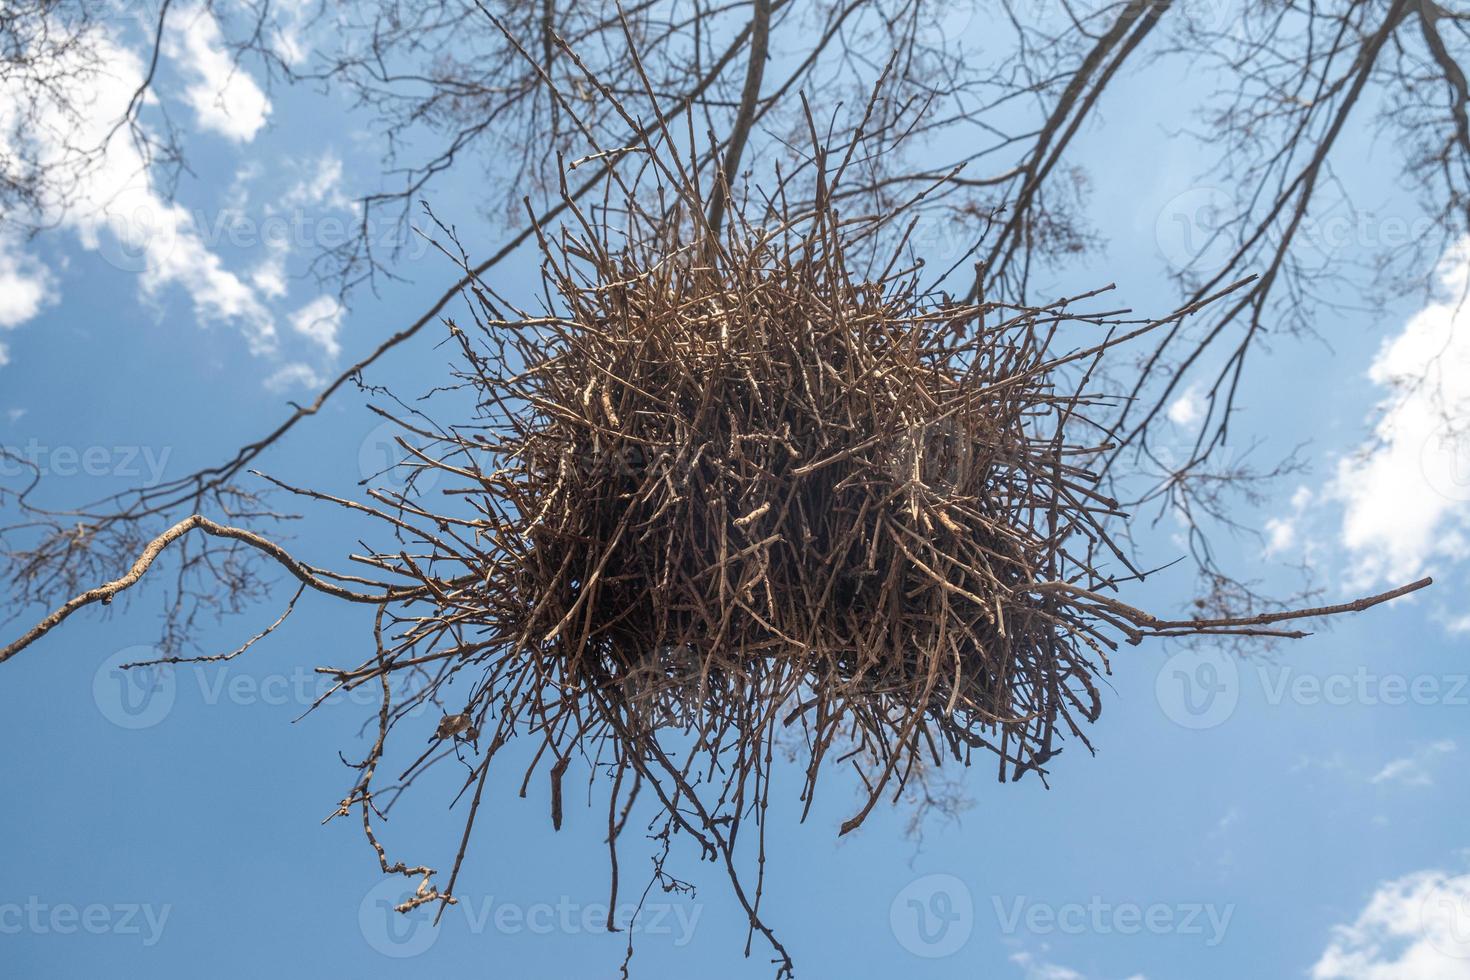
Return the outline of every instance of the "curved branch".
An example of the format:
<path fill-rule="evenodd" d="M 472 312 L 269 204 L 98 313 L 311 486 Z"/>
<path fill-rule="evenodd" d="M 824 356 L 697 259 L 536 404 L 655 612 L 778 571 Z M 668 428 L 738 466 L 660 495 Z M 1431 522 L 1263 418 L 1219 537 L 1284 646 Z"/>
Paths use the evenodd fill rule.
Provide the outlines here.
<path fill-rule="evenodd" d="M 419 587 L 373 594 L 355 592 L 319 578 L 313 568 L 297 560 L 279 545 L 247 530 L 219 524 L 201 515 L 195 514 L 177 523 L 148 544 L 128 572 L 122 577 L 77 595 L 57 609 L 17 640 L 0 650 L 0 663 L 4 663 L 52 630 L 80 608 L 97 603 L 108 606 L 117 594 L 135 585 L 147 572 L 159 555 L 171 544 L 197 528 L 212 536 L 237 540 L 261 551 L 281 565 L 305 586 L 340 599 L 360 603 L 377 604 L 420 594 L 425 590 Z"/>
<path fill-rule="evenodd" d="M 1068 582 L 1059 581 L 1038 583 L 1030 588 L 1034 591 L 1063 591 L 1095 603 L 1132 623 L 1138 629 L 1130 629 L 1119 624 L 1129 635 L 1129 642 L 1135 645 L 1148 636 L 1213 635 L 1252 635 L 1273 636 L 1296 639 L 1308 636 L 1307 632 L 1270 630 L 1262 628 L 1281 622 L 1323 617 L 1351 612 L 1358 612 L 1417 591 L 1433 584 L 1431 576 L 1377 595 L 1328 606 L 1264 613 L 1251 616 L 1214 619 L 1162 620 L 1135 607 Z"/>

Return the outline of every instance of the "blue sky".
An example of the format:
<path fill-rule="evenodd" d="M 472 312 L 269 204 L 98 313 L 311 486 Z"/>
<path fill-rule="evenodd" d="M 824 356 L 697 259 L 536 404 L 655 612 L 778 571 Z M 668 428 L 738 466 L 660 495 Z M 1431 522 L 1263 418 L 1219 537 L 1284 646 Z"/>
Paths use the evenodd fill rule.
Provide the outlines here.
<path fill-rule="evenodd" d="M 795 781 L 773 787 L 765 910 L 804 975 L 1118 980 L 1187 977 L 1470 978 L 1470 783 L 1464 776 L 1470 679 L 1470 448 L 1438 439 L 1432 396 L 1395 383 L 1436 369 L 1439 397 L 1470 410 L 1470 341 L 1454 307 L 1407 297 L 1383 314 L 1332 313 L 1318 342 L 1279 338 L 1253 364 L 1239 429 L 1261 439 L 1263 456 L 1304 442 L 1313 468 L 1241 515 L 1263 533 L 1222 541 L 1229 560 L 1284 588 L 1301 562 L 1335 600 L 1435 573 L 1434 590 L 1351 619 L 1266 657 L 1148 645 L 1117 654 L 1092 757 L 1073 746 L 1054 763 L 1052 783 L 997 784 L 985 763 L 961 776 L 973 805 L 958 821 L 930 823 L 919 845 L 905 838 L 905 813 L 877 812 L 855 836 L 835 836 L 859 803 L 855 788 L 834 781 L 801 826 Z M 575 790 L 562 832 L 552 832 L 543 782 L 521 799 L 509 757 L 461 878 L 461 901 L 438 928 L 384 912 L 401 890 L 383 882 L 355 823 L 321 823 L 351 783 L 336 754 L 361 755 L 370 704 L 335 701 L 297 722 L 317 691 L 313 666 L 352 660 L 371 638 L 363 615 L 308 596 L 286 627 L 236 662 L 175 670 L 147 692 L 114 672 L 155 639 L 161 594 L 146 591 L 105 615 L 85 613 L 1 670 L 0 976 L 125 976 L 284 975 L 559 977 L 614 974 L 626 939 L 588 926 L 604 917 L 608 878 L 595 787 Z M 186 128 L 192 167 L 172 204 L 122 163 L 93 190 L 107 221 L 81 210 L 35 240 L 0 240 L 0 442 L 46 469 L 52 499 L 72 501 L 191 470 L 270 427 L 294 400 L 419 313 L 455 276 L 446 260 L 409 238 L 395 268 L 407 280 L 354 294 L 345 308 L 307 274 L 308 261 L 351 219 L 351 197 L 375 186 L 379 155 L 363 120 L 335 98 L 222 70 L 209 16 L 186 9 L 165 47 L 159 97 Z M 1105 248 L 1055 275 L 1059 294 L 1116 281 L 1120 301 L 1152 313 L 1168 309 L 1177 235 L 1214 193 L 1196 147 L 1166 131 L 1187 120 L 1188 71 L 1168 64 L 1146 78 L 1126 78 L 1076 152 L 1093 170 L 1092 216 Z M 719 869 L 675 852 L 696 897 L 653 895 L 638 925 L 634 975 L 770 976 L 765 950 L 743 959 L 744 929 Z M 350 391 L 260 463 L 273 476 L 345 494 L 388 460 L 380 420 Z M 1338 173 L 1371 215 L 1345 232 L 1320 215 L 1319 237 L 1332 260 L 1347 260 L 1416 219 L 1410 200 L 1388 180 L 1394 162 L 1359 133 L 1343 151 Z M 447 867 L 458 835 L 449 773 L 424 781 L 385 825 L 394 855 Z M 442 379 L 450 355 L 426 335 L 367 378 L 415 393 Z M 335 512 L 311 512 L 290 543 L 312 562 L 338 565 L 360 529 Z M 435 210 L 454 214 L 469 251 L 486 255 L 505 232 L 473 218 L 474 172 L 435 191 Z M 279 615 L 286 591 L 206 631 L 206 645 L 226 651 Z M 1141 585 L 1129 601 L 1165 610 L 1188 596 L 1184 571 Z M 1169 515 L 1139 533 L 1156 565 L 1181 553 L 1176 524 Z M 496 289 L 528 292 L 535 257 L 523 254 L 494 271 Z M 623 846 L 624 903 L 645 857 L 632 833 Z M 1199 410 L 1187 391 L 1169 412 L 1183 442 Z M 118 80 L 138 69 L 116 34 Z M 1451 254 L 1442 275 L 1452 287 L 1470 265 Z"/>

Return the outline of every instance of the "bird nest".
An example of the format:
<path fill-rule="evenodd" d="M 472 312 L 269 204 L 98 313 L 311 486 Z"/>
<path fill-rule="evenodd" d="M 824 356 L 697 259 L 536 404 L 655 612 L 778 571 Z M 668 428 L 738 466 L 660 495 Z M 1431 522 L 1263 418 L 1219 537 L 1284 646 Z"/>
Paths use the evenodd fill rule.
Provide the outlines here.
<path fill-rule="evenodd" d="M 465 339 L 482 403 L 502 411 L 474 441 L 492 463 L 470 470 L 490 549 L 456 556 L 480 573 L 445 612 L 502 638 L 488 658 L 507 666 L 507 684 L 538 713 L 568 700 L 590 704 L 599 723 L 634 741 L 670 727 L 698 735 L 701 744 L 758 746 L 797 723 L 808 736 L 810 784 L 831 747 L 861 745 L 876 763 L 870 803 L 929 751 L 966 761 L 975 748 L 993 751 L 1014 777 L 1041 766 L 1100 709 L 1093 677 L 1106 668 L 1107 637 L 1088 591 L 1100 581 L 1092 556 L 1110 549 L 1098 518 L 1116 511 L 1087 465 L 1105 446 L 1072 437 L 1088 429 L 1085 396 L 1058 384 L 1063 361 L 1048 353 L 1057 314 L 927 301 L 910 275 L 868 282 L 853 276 L 832 216 L 824 214 L 796 235 L 741 234 L 667 254 L 608 254 L 596 242 L 569 240 L 547 257 L 561 309 L 555 317 L 484 323 L 498 353 L 486 359 Z"/>
<path fill-rule="evenodd" d="M 611 210 L 592 221 L 568 201 L 575 218 L 559 235 L 542 232 L 545 311 L 503 313 L 508 304 L 480 283 L 469 295 L 474 324 L 449 324 L 463 361 L 459 384 L 474 396 L 475 416 L 463 424 L 431 431 L 429 448 L 402 441 L 416 478 L 432 471 L 450 497 L 470 506 L 460 517 L 432 511 L 411 492 L 388 517 L 415 546 L 370 559 L 407 582 L 386 621 L 402 629 L 343 684 L 356 685 L 425 663 L 474 678 L 464 709 L 440 723 L 469 768 L 477 808 L 491 758 L 520 733 L 541 745 L 524 778 L 545 770 L 551 781 L 552 822 L 562 822 L 561 778 L 575 755 L 612 786 L 607 798 L 615 902 L 617 841 L 640 787 L 653 786 L 664 827 L 653 875 L 667 890 L 685 887 L 662 864 L 674 836 L 693 838 L 703 855 L 723 863 L 752 929 L 766 935 L 785 972 L 791 961 L 759 911 L 764 861 L 757 863 L 754 890 L 744 885 L 734 841 L 752 815 L 763 831 L 775 759 L 795 757 L 804 817 L 833 762 L 855 768 L 864 789 L 841 833 L 857 828 L 883 799 L 947 760 L 969 766 L 978 752 L 996 762 L 1001 780 L 1041 775 L 1068 739 L 1090 748 L 1084 726 L 1097 719 L 1109 652 L 1149 635 L 1301 635 L 1272 625 L 1333 609 L 1248 618 L 1164 622 L 1115 598 L 1119 578 L 1137 576 L 1107 528 L 1121 510 L 1100 488 L 1097 462 L 1111 448 L 1092 414 L 1103 403 L 1086 390 L 1098 363 L 1114 346 L 1168 321 L 1125 322 L 1074 312 L 1070 300 L 1043 309 L 958 302 L 921 287 L 915 266 L 873 260 L 888 225 L 870 218 L 845 222 L 829 205 L 796 214 L 772 209 L 756 224 L 737 216 L 722 235 L 702 218 L 702 201 L 693 196 L 660 218 Z M 429 880 L 407 905 L 454 899 Z M 368 823 L 370 773 L 341 808 L 362 807 Z"/>
<path fill-rule="evenodd" d="M 664 867 L 675 837 L 687 838 L 727 872 L 736 898 L 787 974 L 792 960 L 760 914 L 765 850 L 751 863 L 735 848 L 742 824 L 753 818 L 763 836 L 774 768 L 794 758 L 804 819 L 825 772 L 855 768 L 863 793 L 840 831 L 845 834 L 935 765 L 992 758 L 1002 780 L 1040 774 L 1068 740 L 1086 746 L 1110 652 L 1148 636 L 1301 636 L 1280 622 L 1362 608 L 1427 585 L 1428 580 L 1351 604 L 1230 619 L 1162 621 L 1116 598 L 1117 584 L 1139 575 L 1108 533 L 1126 513 L 1100 489 L 1099 460 L 1110 449 L 1088 381 L 1114 347 L 1200 306 L 1152 323 L 1077 313 L 1077 300 L 1036 308 L 953 301 L 922 286 L 902 244 L 903 206 L 882 208 L 883 218 L 843 219 L 819 152 L 813 206 L 768 206 L 757 220 L 708 218 L 696 181 L 645 145 L 657 189 L 640 193 L 613 169 L 596 218 L 565 197 L 566 228 L 539 233 L 546 304 L 538 315 L 514 309 L 466 266 L 471 323 L 447 324 L 460 358 L 453 385 L 472 406 L 443 427 L 418 410 L 402 421 L 408 489 L 370 491 L 376 505 L 297 490 L 366 515 L 398 537 L 397 546 L 360 557 L 380 579 L 329 573 L 305 564 L 254 532 L 191 515 L 151 543 L 127 576 L 79 595 L 2 651 L 3 662 L 80 608 L 131 588 L 163 549 L 195 530 L 256 550 L 317 592 L 376 607 L 374 652 L 358 667 L 323 668 L 344 688 L 382 686 L 377 738 L 336 815 L 358 813 L 384 873 L 418 878 L 417 892 L 399 908 L 450 904 L 495 757 L 520 737 L 533 747 L 521 790 L 541 772 L 549 779 L 552 824 L 562 825 L 562 779 L 576 757 L 605 785 L 611 868 L 610 930 L 619 894 L 618 843 L 640 792 L 653 804 L 654 881 L 668 891 L 689 887 Z M 446 886 L 432 867 L 390 863 L 374 822 L 427 767 L 447 758 L 463 763 L 469 814 Z M 424 753 L 388 788 L 376 781 L 391 733 L 428 702 L 445 707 Z M 406 697 L 389 682 L 408 675 L 424 682 Z M 638 209 L 637 200 L 660 200 L 656 215 Z"/>

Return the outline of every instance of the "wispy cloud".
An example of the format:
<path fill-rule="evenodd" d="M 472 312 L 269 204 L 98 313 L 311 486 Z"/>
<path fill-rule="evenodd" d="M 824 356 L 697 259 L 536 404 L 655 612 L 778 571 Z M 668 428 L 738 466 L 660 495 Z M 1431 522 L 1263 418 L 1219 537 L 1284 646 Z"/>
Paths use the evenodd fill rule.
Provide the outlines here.
<path fill-rule="evenodd" d="M 1330 942 L 1310 971 L 1313 980 L 1470 980 L 1470 876 L 1452 877 L 1448 872 L 1435 870 L 1419 872 L 1380 884 L 1354 922 L 1334 927 Z"/>
<path fill-rule="evenodd" d="M 281 367 L 266 380 L 265 387 L 273 392 L 280 392 L 298 388 L 318 388 L 324 380 L 314 368 L 304 362 L 292 362 Z"/>
<path fill-rule="evenodd" d="M 214 248 L 212 231 L 157 189 L 147 159 L 127 131 L 115 127 L 144 78 L 143 61 L 99 26 L 83 32 L 70 56 L 75 63 L 57 65 L 57 82 L 39 98 L 0 82 L 0 153 L 7 152 L 6 134 L 23 133 L 41 167 L 76 166 L 72 147 L 101 146 L 105 151 L 74 175 L 65 198 L 44 202 L 37 222 L 74 233 L 82 247 L 116 268 L 137 274 L 142 297 L 155 301 L 174 288 L 187 295 L 200 325 L 225 325 L 240 331 L 253 354 L 274 358 L 285 354 L 271 302 L 287 296 L 285 265 L 289 244 L 271 250 L 250 272 L 233 272 Z M 198 80 L 187 97 L 200 113 L 200 124 L 243 140 L 258 129 L 269 109 L 253 83 L 230 62 L 211 14 L 195 8 L 170 17 L 169 49 Z M 0 239 L 0 327 L 15 327 L 60 298 L 61 284 L 12 237 Z M 338 335 L 344 312 L 335 298 L 325 296 L 304 305 L 288 318 L 291 329 L 314 347 L 319 358 L 329 360 L 339 353 Z M 329 154 L 325 171 L 303 185 L 307 199 L 335 204 L 342 168 Z M 225 209 L 245 206 L 245 184 L 260 171 L 247 161 L 220 199 Z M 316 377 L 315 371 L 288 364 L 275 383 L 304 383 Z M 220 97 L 204 104 L 201 85 Z M 9 357 L 0 346 L 0 365 Z"/>
<path fill-rule="evenodd" d="M 1293 550 L 1301 540 L 1300 528 L 1309 507 L 1315 499 L 1313 492 L 1306 486 L 1299 486 L 1291 497 L 1289 514 L 1268 519 L 1265 523 L 1266 541 L 1266 557 L 1275 557 Z"/>
<path fill-rule="evenodd" d="M 1183 392 L 1167 407 L 1166 414 L 1170 421 L 1181 427 L 1188 428 L 1194 426 L 1203 416 L 1205 407 L 1200 395 L 1200 391 L 1198 385 L 1192 385 Z"/>
<path fill-rule="evenodd" d="M 1023 951 L 1011 955 L 1010 961 L 1020 967 L 1026 980 L 1086 980 L 1082 974 L 1067 967 L 1045 961 L 1028 952 Z"/>
<path fill-rule="evenodd" d="M 97 28 L 80 38 L 75 71 L 59 66 L 57 89 L 69 87 L 56 98 L 42 97 L 32 107 L 26 128 L 42 167 L 68 165 L 69 146 L 107 146 L 97 163 L 85 169 L 70 187 L 67 199 L 48 202 L 42 221 L 74 230 L 84 247 L 100 254 L 113 265 L 139 273 L 144 294 L 156 295 L 166 286 L 180 286 L 191 296 L 196 314 L 204 322 L 228 322 L 241 328 L 256 353 L 272 350 L 276 333 L 269 313 L 246 284 L 228 270 L 201 238 L 184 208 L 161 198 L 152 185 L 146 160 L 126 131 L 113 132 L 115 120 L 123 117 L 132 94 L 143 82 L 143 66 L 135 53 L 120 47 Z M 20 101 L 0 90 L 0 131 L 13 132 Z M 84 107 L 81 113 L 70 112 L 68 106 Z M 94 71 L 87 66 L 94 63 L 105 67 Z"/>
<path fill-rule="evenodd" d="M 1455 752 L 1457 748 L 1455 741 L 1446 739 L 1427 744 L 1416 749 L 1411 755 L 1392 760 L 1382 767 L 1369 781 L 1375 785 L 1388 783 L 1419 787 L 1432 786 L 1434 781 L 1432 767 L 1438 758 Z"/>
<path fill-rule="evenodd" d="M 335 153 L 328 151 L 308 164 L 305 177 L 295 183 L 282 199 L 282 203 L 288 208 L 310 205 L 318 205 L 338 209 L 351 209 L 354 203 L 343 191 L 343 163 Z"/>
<path fill-rule="evenodd" d="M 1039 956 L 1024 950 L 1011 954 L 1009 961 L 1021 969 L 1024 980 L 1089 980 L 1085 975 L 1071 968 L 1050 961 L 1043 956 Z M 1141 974 L 1133 974 L 1126 980 L 1148 980 Z"/>
<path fill-rule="evenodd" d="M 296 332 L 316 343 L 330 357 L 336 357 L 340 350 L 338 335 L 345 310 L 338 300 L 332 296 L 322 295 L 294 313 L 290 319 L 292 327 Z"/>
<path fill-rule="evenodd" d="M 1441 298 L 1411 318 L 1401 333 L 1385 342 L 1371 365 L 1369 377 L 1386 391 L 1371 443 L 1339 464 L 1330 494 L 1344 505 L 1340 539 L 1353 557 L 1352 574 L 1354 586 L 1371 586 L 1383 582 L 1403 583 L 1421 574 L 1437 562 L 1470 558 L 1470 429 L 1465 420 L 1470 417 L 1470 306 L 1465 303 L 1470 282 L 1470 243 L 1464 241 L 1446 256 L 1437 271 Z"/>
<path fill-rule="evenodd" d="M 185 99 L 193 110 L 200 127 L 239 142 L 249 142 L 264 125 L 271 111 L 271 103 L 255 81 L 237 62 L 225 45 L 214 16 L 202 6 L 194 6 L 177 12 L 169 21 L 170 27 L 164 38 L 163 50 L 191 80 L 185 91 Z"/>
<path fill-rule="evenodd" d="M 0 329 L 14 328 L 38 315 L 47 304 L 54 301 L 54 282 L 48 270 L 39 262 L 22 252 L 20 242 L 12 235 L 0 233 Z"/>

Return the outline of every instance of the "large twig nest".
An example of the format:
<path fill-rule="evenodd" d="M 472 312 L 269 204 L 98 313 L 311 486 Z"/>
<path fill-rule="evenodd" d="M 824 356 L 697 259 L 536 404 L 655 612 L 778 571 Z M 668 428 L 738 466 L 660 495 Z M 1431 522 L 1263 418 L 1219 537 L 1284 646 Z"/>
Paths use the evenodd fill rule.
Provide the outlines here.
<path fill-rule="evenodd" d="M 1092 555 L 1105 539 L 1096 515 L 1115 506 L 1095 491 L 1086 464 L 1099 447 L 1068 438 L 1083 427 L 1084 399 L 1061 388 L 1046 346 L 1059 316 L 926 302 L 910 275 L 874 282 L 854 280 L 833 217 L 825 213 L 796 234 L 764 239 L 750 232 L 667 256 L 604 253 L 596 241 L 569 241 L 549 256 L 548 271 L 563 306 L 555 320 L 493 325 L 515 353 L 476 364 L 485 402 L 507 409 L 483 440 L 498 464 L 479 473 L 499 550 L 469 602 L 505 641 L 504 654 L 557 691 L 605 705 L 629 731 L 669 724 L 760 743 L 800 718 L 810 733 L 812 778 L 835 732 L 845 729 L 883 760 L 873 793 L 921 751 L 991 749 L 1018 773 L 1049 758 L 1059 737 L 1099 711 L 1092 675 L 1105 665 L 1097 618 L 1063 583 L 1096 584 Z"/>
<path fill-rule="evenodd" d="M 727 871 L 736 897 L 787 973 L 792 962 L 760 914 L 765 851 L 756 848 L 754 890 L 747 889 L 736 837 L 750 816 L 763 834 L 778 739 L 796 756 L 808 809 L 831 759 L 856 768 L 866 795 L 841 832 L 846 833 L 927 766 L 993 752 L 1002 780 L 1038 771 L 1100 712 L 1096 679 L 1119 640 L 1186 635 L 1302 636 L 1275 623 L 1366 607 L 1424 586 L 1428 580 L 1351 604 L 1234 619 L 1163 621 L 1119 601 L 1112 589 L 1137 573 L 1108 536 L 1120 506 L 1100 492 L 1092 464 L 1108 447 L 1086 382 L 1112 347 L 1159 325 L 1081 315 L 1069 301 L 1038 309 L 954 303 L 921 287 L 900 246 L 886 263 L 872 260 L 904 209 L 843 223 L 818 152 L 815 205 L 798 213 L 773 205 L 753 224 L 732 211 L 721 235 L 712 231 L 695 181 L 645 146 L 660 192 L 638 194 L 616 171 L 596 221 L 565 200 L 576 229 L 540 239 L 547 289 L 544 315 L 511 312 L 484 282 L 469 291 L 474 327 L 449 326 L 463 358 L 457 385 L 473 394 L 473 416 L 440 428 L 417 409 L 402 442 L 415 475 L 436 474 L 435 494 L 373 492 L 377 506 L 301 491 L 369 515 L 398 537 L 397 547 L 359 558 L 393 581 L 324 572 L 253 532 L 191 515 L 153 541 L 125 576 L 80 594 L 0 652 L 1 663 L 85 606 L 128 590 L 171 543 L 198 531 L 256 549 L 314 591 L 377 608 L 374 651 L 359 667 L 332 670 L 341 686 L 381 685 L 378 736 L 337 814 L 358 811 L 383 871 L 420 879 L 403 907 L 450 902 L 496 753 L 519 736 L 536 746 L 521 783 L 549 774 L 553 823 L 562 824 L 562 779 L 575 756 L 606 777 L 613 909 L 619 896 L 617 846 L 638 797 L 653 802 L 654 878 L 666 891 L 689 887 L 664 868 L 674 837 L 684 834 Z M 384 791 L 375 780 L 391 732 L 429 700 L 446 708 L 424 753 L 401 774 L 392 799 L 439 759 L 463 762 L 469 811 L 447 884 L 441 890 L 432 868 L 390 862 L 373 829 Z M 428 682 L 408 697 L 396 697 L 390 678 L 407 672 Z M 655 218 L 630 202 L 661 199 Z"/>

